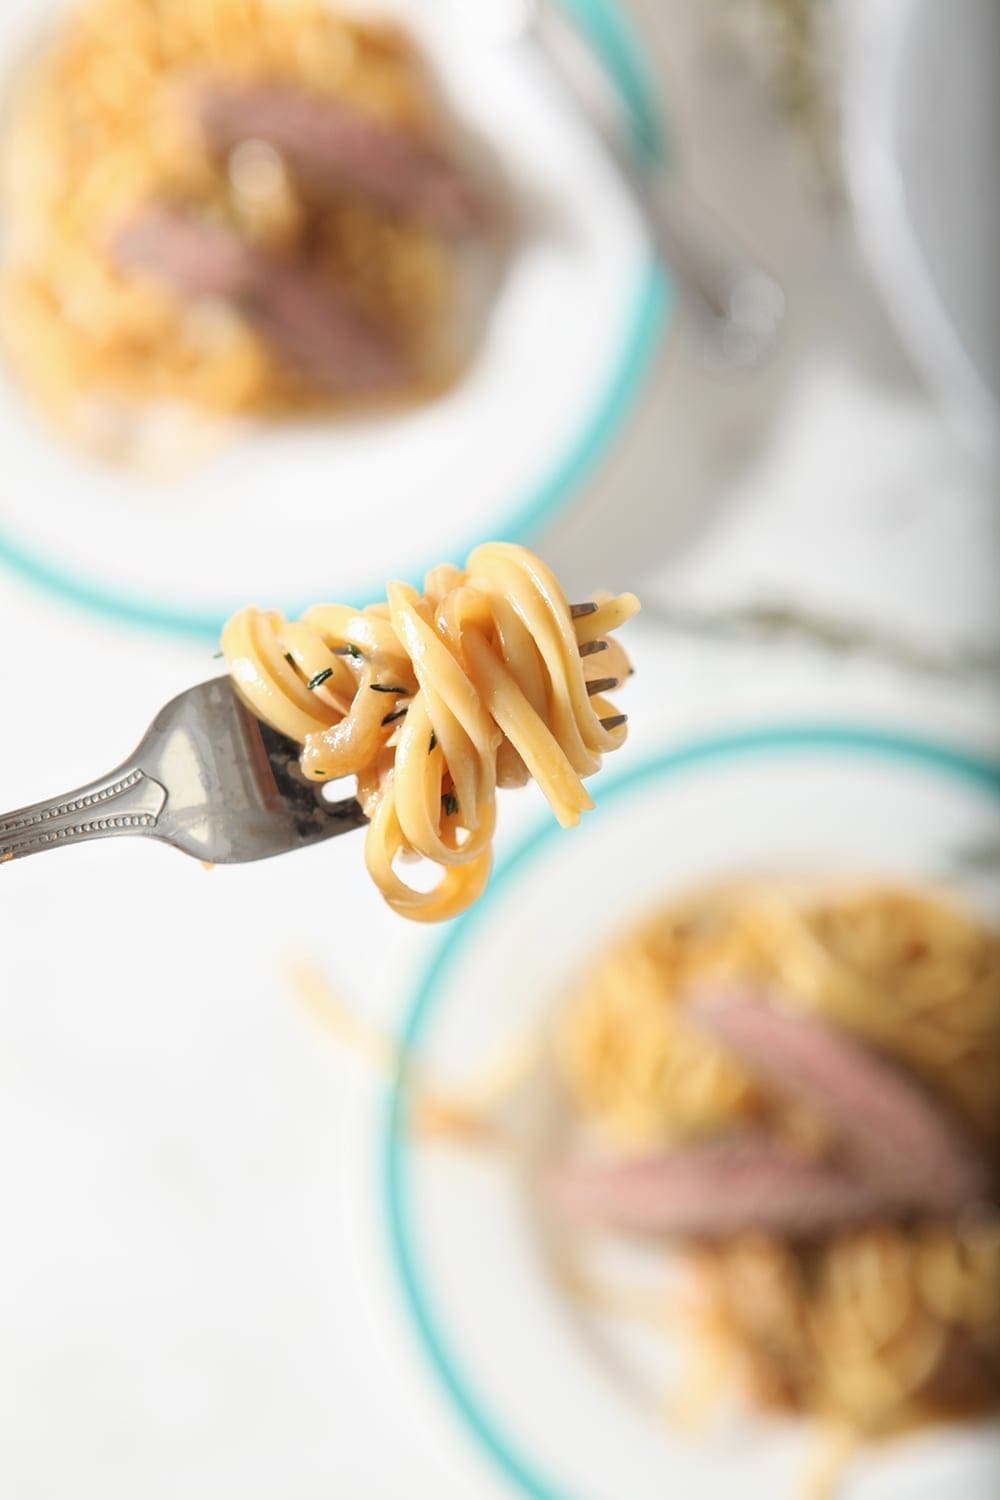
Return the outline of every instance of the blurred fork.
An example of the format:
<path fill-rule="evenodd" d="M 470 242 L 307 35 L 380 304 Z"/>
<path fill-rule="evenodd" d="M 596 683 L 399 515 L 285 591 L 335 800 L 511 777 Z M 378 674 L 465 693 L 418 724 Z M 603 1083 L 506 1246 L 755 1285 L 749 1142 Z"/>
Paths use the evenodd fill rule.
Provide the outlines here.
<path fill-rule="evenodd" d="M 626 113 L 619 91 L 582 33 L 553 0 L 498 0 L 469 7 L 463 0 L 462 17 L 471 24 L 470 16 L 494 42 L 520 46 L 546 70 L 602 142 L 628 184 L 656 248 L 673 272 L 682 300 L 694 318 L 706 361 L 729 369 L 752 368 L 770 352 L 777 341 L 785 310 L 784 292 L 775 280 L 733 243 L 731 233 L 700 204 L 672 169 L 653 159 L 642 159 L 629 135 Z"/>
<path fill-rule="evenodd" d="M 303 848 L 364 826 L 366 818 L 354 797 L 332 803 L 324 794 L 324 783 L 307 782 L 297 766 L 301 747 L 256 718 L 238 696 L 229 677 L 221 676 L 193 687 L 169 702 L 158 714 L 134 753 L 117 769 L 65 795 L 0 817 L 0 863 L 82 841 L 123 836 L 147 837 L 169 844 L 209 864 L 234 864 L 254 861 Z M 587 684 L 591 694 L 609 690 L 618 680 L 606 677 Z M 591 641 L 580 649 L 586 658 L 607 647 L 607 641 Z M 571 606 L 574 619 L 597 611 L 595 603 Z M 601 721 L 610 730 L 626 720 L 619 714 Z"/>

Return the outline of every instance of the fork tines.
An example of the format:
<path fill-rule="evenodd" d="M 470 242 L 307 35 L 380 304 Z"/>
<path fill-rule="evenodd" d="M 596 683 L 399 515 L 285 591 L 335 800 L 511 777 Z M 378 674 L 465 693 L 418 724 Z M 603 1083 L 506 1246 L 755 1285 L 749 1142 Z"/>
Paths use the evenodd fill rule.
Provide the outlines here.
<path fill-rule="evenodd" d="M 620 679 L 609 677 L 590 681 L 586 684 L 588 696 L 593 696 L 602 694 L 619 686 Z M 584 643 L 578 647 L 581 658 L 607 650 L 610 643 L 605 639 L 599 638 Z M 570 605 L 570 615 L 575 620 L 597 613 L 598 605 L 592 601 Z M 607 730 L 612 730 L 627 723 L 627 715 L 619 714 L 600 719 L 602 726 Z"/>

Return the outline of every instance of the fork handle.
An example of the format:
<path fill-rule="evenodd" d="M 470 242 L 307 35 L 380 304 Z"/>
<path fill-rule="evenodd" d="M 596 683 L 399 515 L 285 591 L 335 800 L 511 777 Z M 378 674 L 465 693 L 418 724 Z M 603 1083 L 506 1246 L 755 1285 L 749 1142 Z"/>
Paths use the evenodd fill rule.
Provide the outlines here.
<path fill-rule="evenodd" d="M 0 863 L 76 842 L 100 838 L 154 834 L 167 797 L 163 786 L 136 765 L 127 763 L 111 773 L 59 798 L 41 802 L 0 817 Z"/>
<path fill-rule="evenodd" d="M 776 280 L 738 247 L 728 231 L 677 178 L 673 170 L 662 166 L 640 169 L 631 163 L 627 174 L 657 248 L 674 273 L 682 297 L 693 316 L 700 341 L 702 358 L 707 364 L 733 370 L 750 369 L 767 356 L 776 345 L 785 313 L 785 295 Z"/>

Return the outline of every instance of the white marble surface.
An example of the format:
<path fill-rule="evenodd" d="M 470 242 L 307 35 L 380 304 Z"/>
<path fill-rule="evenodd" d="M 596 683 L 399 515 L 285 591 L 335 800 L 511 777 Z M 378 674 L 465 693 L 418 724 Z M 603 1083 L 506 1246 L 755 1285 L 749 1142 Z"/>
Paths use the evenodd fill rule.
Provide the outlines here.
<path fill-rule="evenodd" d="M 152 844 L 98 844 L 4 869 L 0 942 L 0 1494 L 13 1500 L 255 1499 L 465 1500 L 495 1492 L 404 1354 L 371 1205 L 375 1146 L 367 1130 L 376 1083 L 326 1040 L 291 998 L 282 971 L 289 954 L 315 950 L 336 982 L 371 1016 L 390 1020 L 431 935 L 392 920 L 360 876 L 353 841 L 284 863 L 211 874 Z M 667 350 L 640 421 L 576 513 L 547 542 L 575 590 L 600 581 L 643 588 L 650 600 L 717 607 L 777 596 L 848 615 L 932 647 L 997 646 L 998 505 L 988 459 L 965 448 L 923 391 L 893 339 L 843 218 L 830 216 L 807 192 L 798 156 L 742 62 L 699 23 L 698 0 L 658 0 L 653 28 L 688 169 L 706 199 L 725 210 L 784 280 L 791 305 L 787 341 L 770 368 L 753 381 L 725 382 L 698 369 L 682 328 Z M 207 670 L 204 651 L 149 637 L 134 640 L 0 577 L 0 648 L 7 719 L 0 745 L 0 803 L 14 807 L 114 764 L 159 703 Z M 772 715 L 851 717 L 901 723 L 983 748 L 1000 746 L 1000 713 L 988 684 L 906 674 L 864 657 L 843 659 L 801 646 L 716 645 L 656 629 L 653 610 L 632 637 L 639 672 L 627 689 L 637 749 L 702 724 Z M 503 807 L 503 842 L 539 812 L 529 792 Z"/>

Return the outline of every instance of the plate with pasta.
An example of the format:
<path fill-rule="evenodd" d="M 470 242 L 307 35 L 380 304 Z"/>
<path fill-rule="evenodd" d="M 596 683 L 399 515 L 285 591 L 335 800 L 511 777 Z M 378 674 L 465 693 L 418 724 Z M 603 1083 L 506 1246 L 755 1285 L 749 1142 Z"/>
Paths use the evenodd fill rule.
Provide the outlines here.
<path fill-rule="evenodd" d="M 0 137 L 0 305 L 0 440 L 8 467 L 0 509 L 0 560 L 33 582 L 117 618 L 209 638 L 242 599 L 275 598 L 290 612 L 314 597 L 375 597 L 386 573 L 415 581 L 439 557 L 457 558 L 486 535 L 516 541 L 542 526 L 582 485 L 639 394 L 668 312 L 669 293 L 627 189 L 596 139 L 544 76 L 445 1 L 339 5 L 316 0 L 12 0 L 0 20 L 0 61 L 7 83 Z M 620 89 L 639 149 L 656 149 L 659 111 L 637 40 L 613 0 L 565 0 Z"/>
<path fill-rule="evenodd" d="M 1000 763 L 910 736 L 861 726 L 775 724 L 675 746 L 604 783 L 598 810 L 568 848 L 542 829 L 513 849 L 481 903 L 451 928 L 412 994 L 383 1148 L 380 1205 L 394 1269 L 393 1311 L 405 1313 L 407 1357 L 430 1378 L 436 1408 L 465 1430 L 482 1493 L 550 1500 L 657 1500 L 664 1494 L 935 1499 L 946 1493 L 991 1494 L 1000 1466 L 995 1417 L 1000 1409 L 1000 1144 L 995 1107 L 1000 1073 Z"/>

